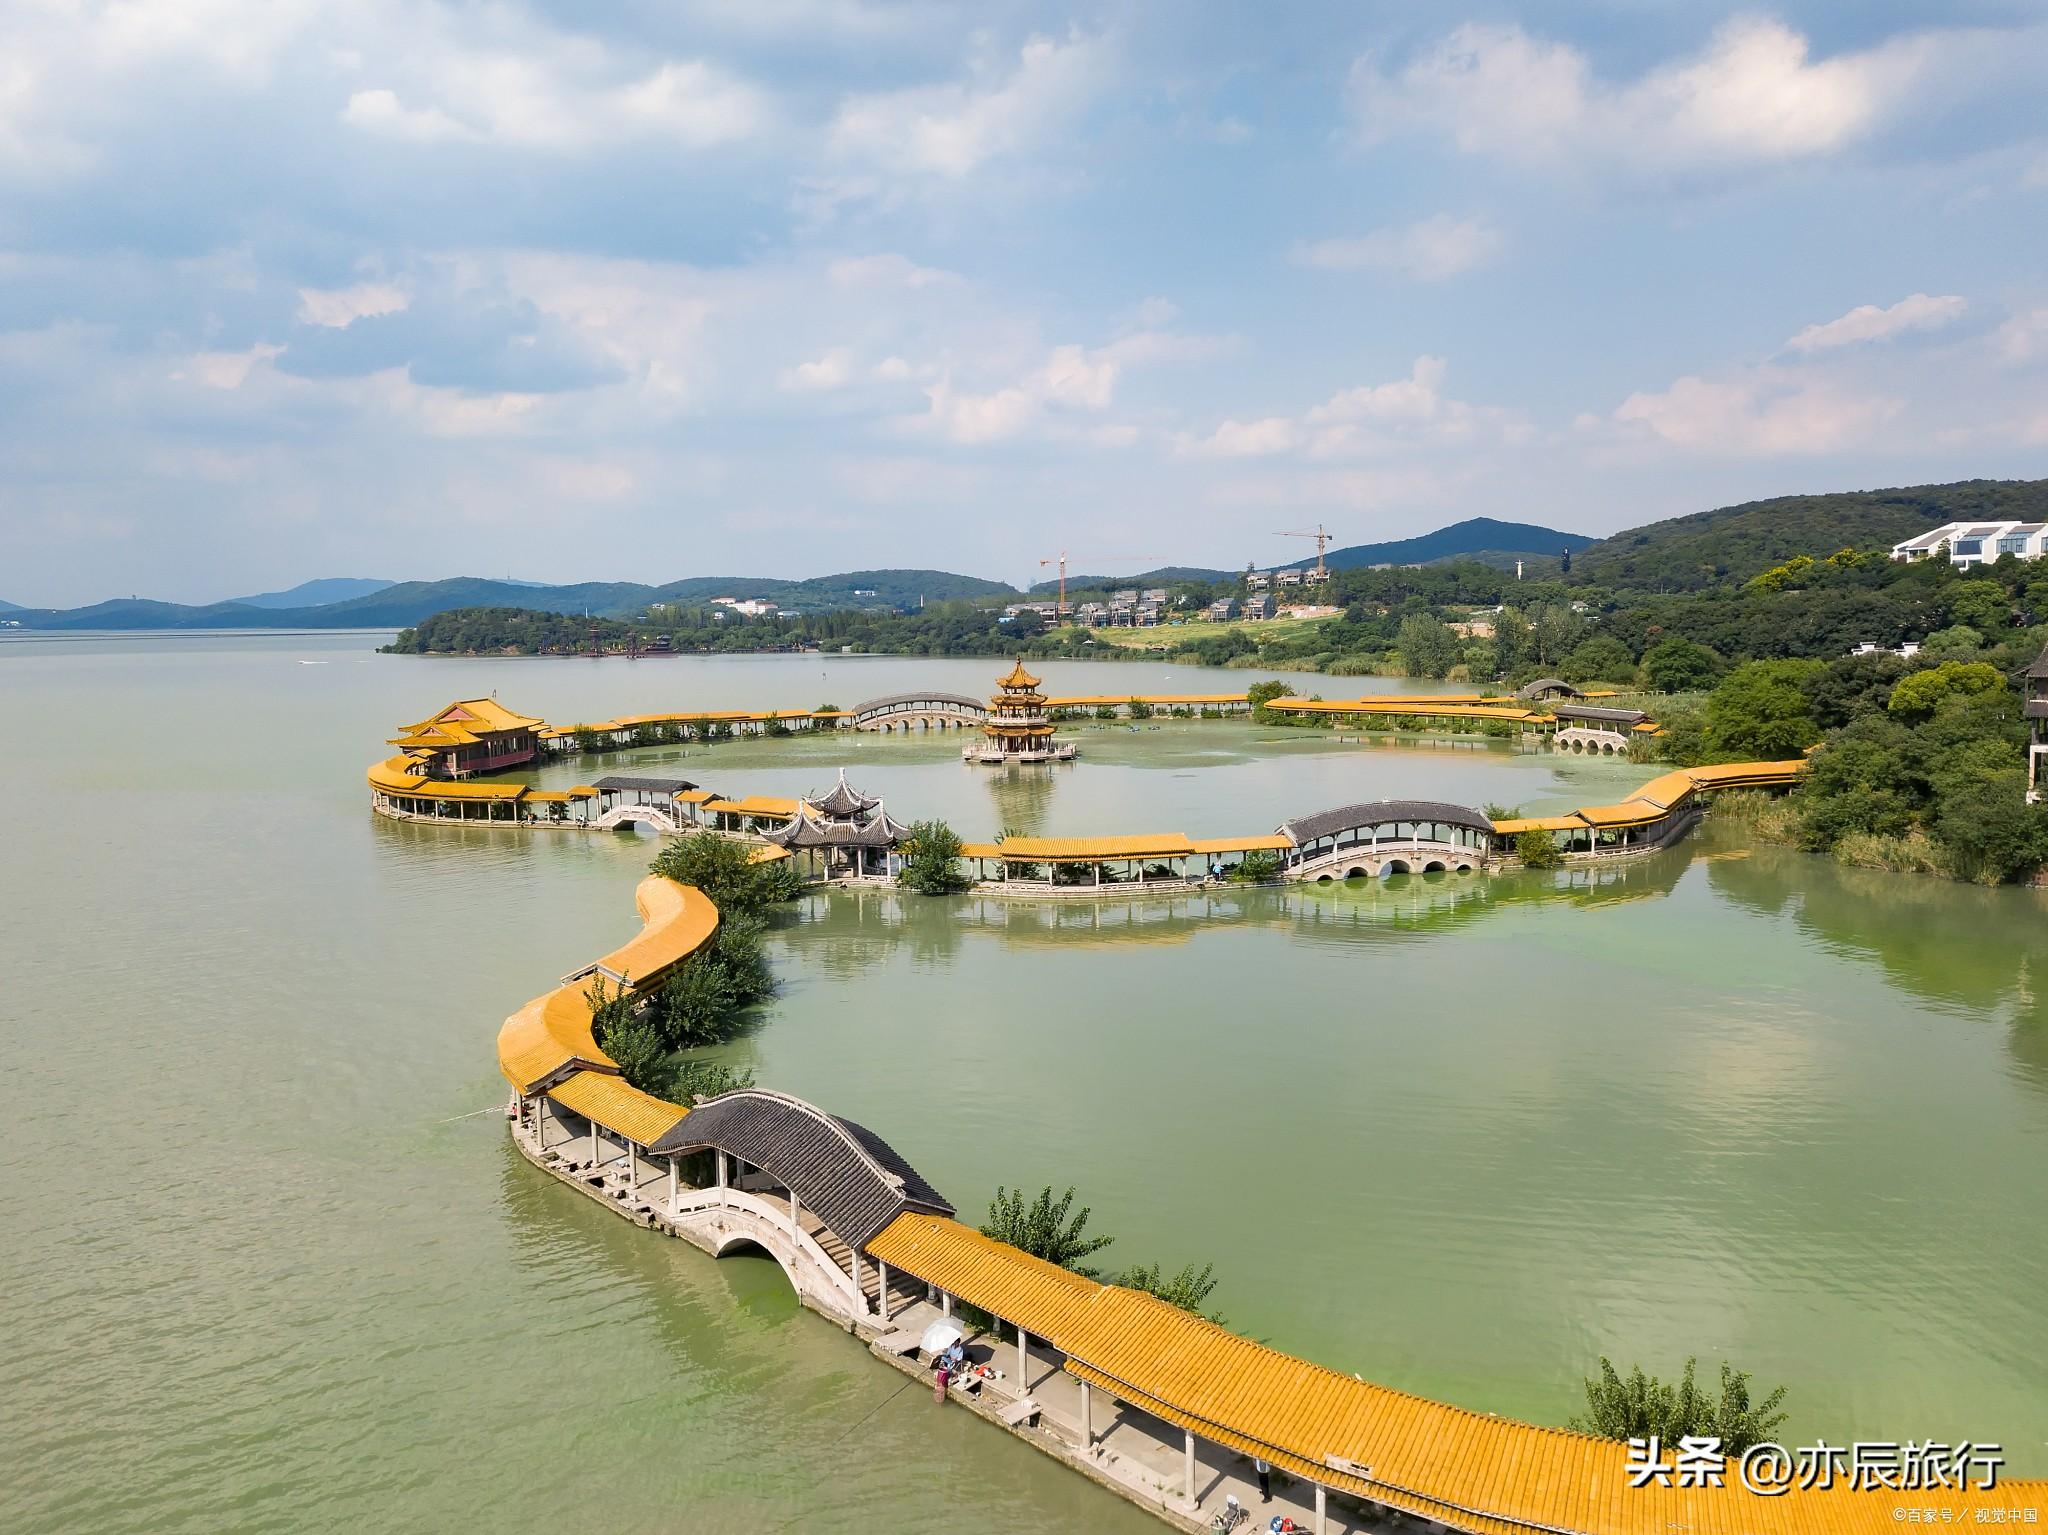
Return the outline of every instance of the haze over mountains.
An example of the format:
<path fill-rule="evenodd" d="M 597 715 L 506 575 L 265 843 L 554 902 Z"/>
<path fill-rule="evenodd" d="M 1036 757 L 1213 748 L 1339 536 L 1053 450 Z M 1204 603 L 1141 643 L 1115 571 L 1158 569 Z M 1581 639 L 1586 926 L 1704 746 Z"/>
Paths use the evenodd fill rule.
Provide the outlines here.
<path fill-rule="evenodd" d="M 1682 590 L 1749 573 L 1797 553 L 1825 554 L 1846 546 L 1881 547 L 1945 521 L 1967 518 L 2048 520 L 2048 481 L 1974 481 L 1951 484 L 1785 497 L 1709 510 L 1636 528 L 1599 540 L 1538 525 L 1476 517 L 1415 538 L 1334 548 L 1326 557 L 1334 569 L 1475 559 L 1502 566 L 1532 561 L 1531 577 L 1552 572 L 1560 552 L 1573 552 L 1575 578 L 1623 589 Z M 921 602 L 1018 596 L 1008 583 L 936 570 L 894 569 L 849 572 L 801 580 L 703 575 L 656 586 L 630 582 L 590 582 L 554 586 L 511 579 L 468 577 L 426 582 L 334 577 L 204 606 L 125 598 L 69 610 L 31 609 L 0 599 L 10 623 L 33 629 L 401 628 L 451 608 L 498 606 L 632 618 L 654 603 L 702 604 L 716 597 L 757 598 L 800 613 L 865 607 L 914 608 Z M 1169 566 L 1122 576 L 1069 575 L 1068 590 L 1228 578 L 1238 572 L 1194 566 Z M 1314 563 L 1312 556 L 1288 563 L 1297 568 Z"/>

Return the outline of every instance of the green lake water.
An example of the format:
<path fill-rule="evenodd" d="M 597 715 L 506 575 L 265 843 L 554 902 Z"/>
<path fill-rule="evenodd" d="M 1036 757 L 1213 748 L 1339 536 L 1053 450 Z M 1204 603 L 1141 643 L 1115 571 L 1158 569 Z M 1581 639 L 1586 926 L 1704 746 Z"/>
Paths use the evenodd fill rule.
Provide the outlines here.
<path fill-rule="evenodd" d="M 1153 1521 L 903 1382 L 807 1312 L 765 1258 L 718 1261 L 623 1224 L 524 1165 L 507 1144 L 492 1040 L 508 1011 L 629 933 L 648 839 L 395 824 L 372 816 L 361 772 L 401 723 L 481 692 L 558 720 L 677 708 L 842 704 L 916 685 L 986 694 L 994 663 L 798 657 L 623 662 L 430 660 L 373 656 L 374 636 L 2 639 L 0 1018 L 11 1057 L 0 1091 L 0 1370 L 10 1389 L 0 1460 L 0 1530 L 29 1531 L 596 1529 L 1156 1530 Z M 915 901 L 878 890 L 807 897 L 772 938 L 781 994 L 729 1053 L 762 1079 L 876 1127 L 973 1219 L 997 1183 L 1078 1185 L 1117 1261 L 1214 1262 L 1231 1325 L 1328 1365 L 1479 1409 L 1560 1422 L 1600 1354 L 1670 1372 L 1692 1351 L 1791 1385 L 1794 1434 L 2002 1440 L 2014 1470 L 2048 1474 L 2048 974 L 2048 896 L 1849 871 L 1711 828 L 1670 853 L 1589 879 L 1442 877 L 1153 901 Z M 621 755 L 735 793 L 821 789 L 842 762 L 902 820 L 939 814 L 962 832 L 1265 831 L 1292 814 L 1398 795 L 1546 809 L 1614 800 L 1651 770 L 1521 753 L 1501 743 L 1362 745 L 1234 722 L 1161 722 L 1156 729 L 1080 726 L 1077 765 L 1003 774 L 960 764 L 960 737 L 795 739 Z M 1250 676 L 1137 664 L 1045 667 L 1054 692 L 1208 691 Z M 1385 679 L 1316 679 L 1325 694 L 1399 688 Z"/>

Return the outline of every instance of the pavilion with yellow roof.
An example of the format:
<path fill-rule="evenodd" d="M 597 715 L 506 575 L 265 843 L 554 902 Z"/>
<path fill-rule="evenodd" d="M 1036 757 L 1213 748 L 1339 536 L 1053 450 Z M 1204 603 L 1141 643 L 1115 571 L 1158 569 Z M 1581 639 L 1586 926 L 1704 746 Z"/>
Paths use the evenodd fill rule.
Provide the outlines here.
<path fill-rule="evenodd" d="M 988 715 L 983 725 L 984 741 L 978 748 L 968 748 L 962 755 L 966 760 L 989 764 L 1016 762 L 1031 763 L 1071 760 L 1077 753 L 1072 742 L 1056 742 L 1045 696 L 1038 691 L 1041 679 L 1028 672 L 1019 656 L 1010 672 L 997 680 L 997 693 L 990 698 Z"/>
<path fill-rule="evenodd" d="M 544 721 L 509 710 L 491 697 L 455 701 L 424 720 L 405 726 L 389 743 L 399 748 L 420 777 L 452 780 L 533 763 L 540 751 L 537 731 Z"/>

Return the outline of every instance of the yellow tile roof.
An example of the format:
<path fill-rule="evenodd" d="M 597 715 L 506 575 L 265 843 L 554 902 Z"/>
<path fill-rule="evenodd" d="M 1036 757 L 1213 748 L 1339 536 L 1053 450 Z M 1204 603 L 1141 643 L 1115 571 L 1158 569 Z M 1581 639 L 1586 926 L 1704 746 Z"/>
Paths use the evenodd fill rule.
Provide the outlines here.
<path fill-rule="evenodd" d="M 1274 699 L 1266 706 L 1270 711 L 1315 714 L 1350 714 L 1407 715 L 1420 717 L 1490 719 L 1526 721 L 1541 717 L 1532 711 L 1509 704 L 1493 705 L 1423 699 L 1406 699 L 1393 695 L 1359 700 L 1324 700 Z"/>
<path fill-rule="evenodd" d="M 702 892 L 650 875 L 636 889 L 636 902 L 644 923 L 641 934 L 564 984 L 534 999 L 508 1018 L 500 1031 L 498 1045 L 501 1072 L 522 1092 L 572 1064 L 600 1071 L 616 1071 L 615 1063 L 594 1041 L 588 991 L 595 983 L 587 978 L 593 969 L 628 978 L 635 991 L 656 981 L 676 963 L 707 941 L 716 928 L 717 910 Z"/>
<path fill-rule="evenodd" d="M 1791 783 L 1804 774 L 1808 765 L 1804 757 L 1780 761 L 1719 764 L 1690 768 L 1685 770 L 1701 788 L 1724 787 L 1733 784 L 1751 785 Z"/>
<path fill-rule="evenodd" d="M 700 804 L 719 798 L 713 790 L 698 788 L 681 791 L 673 797 L 677 802 Z"/>
<path fill-rule="evenodd" d="M 1194 843 L 1182 833 L 1159 833 L 1140 835 L 1054 838 L 1050 837 L 1009 837 L 1002 842 L 997 852 L 979 856 L 999 856 L 1007 860 L 1023 862 L 1085 862 L 1134 858 L 1187 856 L 1195 851 Z"/>
<path fill-rule="evenodd" d="M 1145 1294 L 1072 1276 L 944 1217 L 906 1212 L 868 1243 L 871 1255 L 1046 1339 L 1066 1355 L 1068 1372 L 1198 1434 L 1341 1489 L 1484 1535 L 1579 1531 L 1594 1535 L 1666 1535 L 1675 1528 L 1701 1535 L 1874 1535 L 1892 1525 L 1896 1492 L 1851 1493 L 1843 1477 L 1832 1491 L 1794 1491 L 1772 1499 L 1748 1493 L 1731 1474 L 1725 1488 L 1628 1488 L 1625 1444 L 1472 1411 L 1391 1390 L 1269 1348 Z M 2038 1504 L 2048 1485 L 2009 1481 L 1989 1494 L 1943 1492 L 1942 1504 L 2008 1508 Z"/>
<path fill-rule="evenodd" d="M 1694 780 L 1686 770 L 1677 770 L 1660 776 L 1643 785 L 1631 798 L 1650 801 L 1667 809 L 1683 801 L 1695 791 Z"/>
<path fill-rule="evenodd" d="M 648 875 L 636 887 L 636 904 L 645 925 L 639 935 L 595 962 L 593 967 L 611 976 L 627 978 L 635 990 L 642 990 L 660 981 L 671 968 L 711 939 L 717 928 L 719 913 L 712 901 L 700 891 L 657 875 Z"/>
<path fill-rule="evenodd" d="M 790 850 L 782 846 L 769 845 L 755 848 L 749 855 L 749 863 L 763 864 L 781 861 L 792 856 Z"/>
<path fill-rule="evenodd" d="M 1562 830 L 1583 830 L 1588 825 L 1575 812 L 1551 817 L 1515 818 L 1493 821 L 1493 827 L 1496 835 L 1511 836 L 1533 830 L 1553 831 Z"/>
<path fill-rule="evenodd" d="M 686 1117 L 687 1109 L 638 1090 L 618 1075 L 581 1070 L 546 1091 L 548 1098 L 645 1147 L 652 1143 Z"/>
<path fill-rule="evenodd" d="M 1192 839 L 1190 845 L 1192 851 L 1197 854 L 1209 854 L 1240 851 L 1267 850 L 1277 851 L 1290 850 L 1294 845 L 1290 838 L 1278 833 L 1245 836 L 1201 839 Z"/>
<path fill-rule="evenodd" d="M 401 735 L 393 740 L 393 744 L 415 744 L 439 746 L 469 744 L 486 735 L 539 726 L 543 723 L 539 718 L 524 716 L 501 705 L 494 698 L 457 700 L 427 719 L 401 727 Z"/>
<path fill-rule="evenodd" d="M 1113 694 L 1048 697 L 1045 704 L 1049 707 L 1090 707 L 1128 704 L 1134 700 L 1161 707 L 1243 704 L 1247 702 L 1247 694 L 1241 692 L 1217 694 Z"/>
<path fill-rule="evenodd" d="M 1598 827 L 1615 827 L 1641 824 L 1663 818 L 1665 812 L 1664 807 L 1645 800 L 1632 799 L 1615 805 L 1582 807 L 1575 813 L 1589 824 Z"/>
<path fill-rule="evenodd" d="M 798 810 L 798 801 L 794 799 L 756 795 L 736 799 L 711 798 L 702 802 L 702 809 L 716 813 L 727 813 L 759 817 L 794 817 Z"/>
<path fill-rule="evenodd" d="M 1039 685 L 1041 679 L 1029 673 L 1019 656 L 1010 672 L 998 680 L 998 686 L 1005 689 L 1022 688 L 1034 688 Z"/>

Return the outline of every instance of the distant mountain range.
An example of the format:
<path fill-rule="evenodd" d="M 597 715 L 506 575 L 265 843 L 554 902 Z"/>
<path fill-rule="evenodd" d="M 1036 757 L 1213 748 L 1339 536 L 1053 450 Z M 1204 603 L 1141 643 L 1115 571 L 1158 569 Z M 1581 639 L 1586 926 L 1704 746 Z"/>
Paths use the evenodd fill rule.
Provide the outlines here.
<path fill-rule="evenodd" d="M 123 630 L 218 628 L 398 628 L 415 624 L 431 614 L 455 608 L 498 606 L 632 618 L 656 603 L 700 604 L 716 596 L 763 599 L 798 612 L 867 607 L 909 608 L 923 602 L 1016 594 L 1008 584 L 933 570 L 869 570 L 795 581 L 747 577 L 694 577 L 657 587 L 627 582 L 554 586 L 471 577 L 430 582 L 354 583 L 371 588 L 358 596 L 294 606 L 262 600 L 292 596 L 290 592 L 204 605 L 188 605 L 134 598 L 112 600 L 73 610 L 10 608 L 24 626 L 40 629 Z M 330 584 L 316 580 L 292 590 L 301 593 Z M 355 578 L 329 578 L 335 584 L 350 585 Z"/>
<path fill-rule="evenodd" d="M 398 584 L 390 580 L 359 578 L 322 578 L 304 582 L 284 590 L 226 599 L 228 605 L 243 605 L 268 609 L 290 609 L 320 606 L 374 594 Z"/>
<path fill-rule="evenodd" d="M 2048 481 L 1974 481 L 1953 484 L 1787 497 L 1715 509 L 1634 528 L 1601 540 L 1538 525 L 1475 517 L 1415 538 L 1339 548 L 1326 555 L 1332 568 L 1426 564 L 1449 559 L 1475 559 L 1502 566 L 1528 560 L 1544 573 L 1569 549 L 1576 578 L 1624 589 L 1680 591 L 1751 576 L 1798 553 L 1823 555 L 1844 547 L 1884 547 L 1941 522 L 1968 518 L 2048 521 Z M 1009 584 L 936 570 L 892 569 L 849 572 L 799 581 L 735 576 L 693 577 L 658 586 L 627 582 L 558 585 L 478 577 L 389 583 L 362 578 L 327 578 L 215 604 L 191 605 L 130 598 L 67 610 L 35 609 L 0 601 L 10 621 L 35 629 L 402 628 L 446 609 L 512 607 L 633 619 L 657 603 L 700 605 L 714 597 L 757 598 L 800 613 L 853 608 L 913 608 L 927 602 L 1016 596 Z M 1204 567 L 1166 566 L 1131 575 L 1069 575 L 1068 592 L 1231 579 L 1237 572 Z M 1031 591 L 1050 591 L 1057 583 L 1039 582 Z M 1312 557 L 1279 568 L 1305 568 Z"/>

